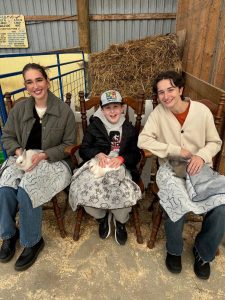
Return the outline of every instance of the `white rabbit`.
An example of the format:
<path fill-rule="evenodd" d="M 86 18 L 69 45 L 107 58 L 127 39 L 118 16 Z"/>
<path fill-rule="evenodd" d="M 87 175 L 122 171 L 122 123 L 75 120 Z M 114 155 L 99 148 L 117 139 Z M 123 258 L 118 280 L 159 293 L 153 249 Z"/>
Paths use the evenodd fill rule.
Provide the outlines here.
<path fill-rule="evenodd" d="M 31 167 L 32 163 L 32 157 L 33 155 L 44 151 L 40 150 L 28 150 L 24 149 L 21 155 L 20 154 L 16 160 L 16 164 L 18 168 L 24 171 L 25 171 Z"/>
<path fill-rule="evenodd" d="M 89 166 L 89 170 L 93 173 L 95 178 L 99 178 L 104 176 L 107 172 L 117 170 L 121 167 L 120 166 L 116 168 L 107 167 L 103 167 L 99 166 L 99 163 L 97 158 L 92 158 L 90 161 Z"/>

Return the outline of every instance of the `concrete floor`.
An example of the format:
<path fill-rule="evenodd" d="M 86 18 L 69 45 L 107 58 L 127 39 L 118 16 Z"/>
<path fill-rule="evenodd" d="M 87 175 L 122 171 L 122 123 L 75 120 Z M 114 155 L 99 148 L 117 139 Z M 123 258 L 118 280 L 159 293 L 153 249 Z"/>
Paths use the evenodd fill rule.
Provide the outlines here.
<path fill-rule="evenodd" d="M 165 243 L 164 232 L 161 227 L 155 249 L 151 250 L 145 246 L 150 232 L 151 216 L 147 210 L 149 203 L 145 198 L 140 204 L 140 209 L 144 244 L 140 245 L 136 242 L 133 226 L 131 220 L 127 226 L 129 237 L 127 244 L 123 246 L 116 245 L 113 235 L 103 242 L 98 236 L 96 221 L 86 215 L 82 226 L 81 239 L 75 243 L 72 238 L 75 214 L 68 208 L 65 218 L 68 237 L 64 239 L 60 238 L 52 210 L 44 210 L 43 227 L 43 235 L 46 245 L 35 264 L 25 272 L 15 272 L 14 264 L 21 250 L 18 246 L 15 256 L 11 262 L 0 265 L 0 299 L 8 300 L 15 299 L 45 299 L 79 299 L 92 300 L 110 299 L 115 300 L 144 299 L 180 299 L 184 300 L 197 299 L 225 299 L 225 248 L 221 245 L 220 254 L 211 265 L 212 273 L 209 280 L 203 281 L 197 278 L 193 271 L 193 264 L 192 247 L 194 238 L 199 228 L 200 223 L 186 223 L 184 234 L 185 243 L 183 258 L 183 269 L 181 274 L 175 275 L 168 272 L 164 264 L 165 254 Z"/>

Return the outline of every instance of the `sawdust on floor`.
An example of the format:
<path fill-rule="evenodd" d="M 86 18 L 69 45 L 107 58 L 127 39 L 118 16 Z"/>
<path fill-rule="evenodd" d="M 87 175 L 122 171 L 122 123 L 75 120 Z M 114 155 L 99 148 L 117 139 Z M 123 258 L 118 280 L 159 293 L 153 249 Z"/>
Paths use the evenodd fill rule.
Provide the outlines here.
<path fill-rule="evenodd" d="M 127 227 L 129 239 L 125 246 L 116 245 L 113 234 L 106 240 L 101 240 L 98 236 L 98 226 L 94 219 L 86 215 L 82 223 L 80 240 L 76 242 L 72 239 L 75 215 L 69 207 L 66 212 L 65 220 L 67 236 L 64 240 L 60 237 L 53 212 L 51 209 L 44 210 L 43 223 L 43 235 L 46 245 L 35 264 L 25 272 L 15 272 L 14 264 L 21 250 L 19 246 L 12 261 L 6 264 L 1 264 L 0 273 L 1 277 L 0 286 L 0 299 L 22 299 L 43 300 L 54 299 L 64 300 L 77 299 L 93 300 L 110 299 L 116 300 L 125 299 L 142 299 L 183 299 L 194 299 L 225 299 L 225 254 L 224 246 L 220 247 L 220 254 L 211 265 L 212 273 L 210 279 L 206 281 L 198 280 L 193 271 L 193 262 L 192 247 L 196 235 L 202 223 L 189 222 L 185 225 L 184 238 L 183 269 L 181 274 L 175 275 L 168 272 L 164 264 L 165 254 L 165 239 L 163 227 L 161 226 L 154 249 L 148 249 L 146 244 L 150 234 L 151 222 L 151 214 L 148 210 L 149 203 L 148 197 L 140 201 L 141 228 L 144 239 L 144 244 L 137 244 L 132 219 L 128 222 Z M 62 194 L 62 199 L 66 195 Z"/>

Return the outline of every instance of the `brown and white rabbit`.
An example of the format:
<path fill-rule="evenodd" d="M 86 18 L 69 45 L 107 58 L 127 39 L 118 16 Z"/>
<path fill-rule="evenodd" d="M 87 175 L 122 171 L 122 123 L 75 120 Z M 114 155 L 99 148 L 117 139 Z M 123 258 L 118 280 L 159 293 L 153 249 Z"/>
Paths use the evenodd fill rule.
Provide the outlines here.
<path fill-rule="evenodd" d="M 35 154 L 42 152 L 42 150 L 28 150 L 24 149 L 21 155 L 18 156 L 16 160 L 16 166 L 20 169 L 24 171 L 25 171 L 31 167 L 32 163 L 32 156 Z"/>

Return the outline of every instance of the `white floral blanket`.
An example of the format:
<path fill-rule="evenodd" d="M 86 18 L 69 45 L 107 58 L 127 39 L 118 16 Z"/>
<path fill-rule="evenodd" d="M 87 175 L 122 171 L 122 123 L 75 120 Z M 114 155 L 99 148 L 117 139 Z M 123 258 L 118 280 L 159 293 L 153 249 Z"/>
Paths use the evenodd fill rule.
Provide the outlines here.
<path fill-rule="evenodd" d="M 68 186 L 70 182 L 72 176 L 71 172 L 66 164 L 60 161 L 58 162 L 50 163 L 46 160 L 42 160 L 33 170 L 29 172 L 25 172 L 17 168 L 15 163 L 16 159 L 15 157 L 9 157 L 7 161 L 4 162 L 0 170 L 0 187 L 8 186 L 16 189 L 19 187 L 21 187 L 26 191 L 30 198 L 34 208 L 39 206 L 49 201 L 58 193 Z"/>
<path fill-rule="evenodd" d="M 113 170 L 108 172 L 103 176 L 105 177 L 95 178 L 93 174 L 89 169 L 90 160 L 80 168 L 76 170 L 72 178 L 69 195 L 69 202 L 71 206 L 74 211 L 76 210 L 78 205 L 94 207 L 96 208 L 113 209 L 128 207 L 135 205 L 138 200 L 141 199 L 141 191 L 138 185 L 132 181 L 129 173 L 124 166 L 121 167 L 117 170 Z"/>

